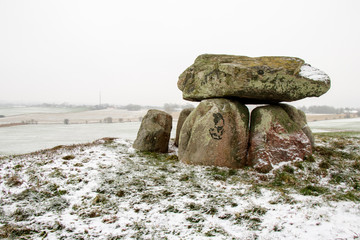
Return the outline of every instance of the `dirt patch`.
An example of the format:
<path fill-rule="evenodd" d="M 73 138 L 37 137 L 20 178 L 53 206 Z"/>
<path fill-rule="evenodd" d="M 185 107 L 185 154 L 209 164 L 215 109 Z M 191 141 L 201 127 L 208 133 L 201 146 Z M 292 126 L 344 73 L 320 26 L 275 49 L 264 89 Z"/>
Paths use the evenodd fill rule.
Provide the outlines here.
<path fill-rule="evenodd" d="M 306 117 L 308 122 L 319 121 L 329 120 L 340 119 L 350 118 L 354 118 L 359 117 L 355 114 L 320 114 L 306 114 Z"/>
<path fill-rule="evenodd" d="M 8 124 L 0 124 L 0 127 L 8 127 L 21 125 L 25 125 L 25 123 L 10 123 Z"/>

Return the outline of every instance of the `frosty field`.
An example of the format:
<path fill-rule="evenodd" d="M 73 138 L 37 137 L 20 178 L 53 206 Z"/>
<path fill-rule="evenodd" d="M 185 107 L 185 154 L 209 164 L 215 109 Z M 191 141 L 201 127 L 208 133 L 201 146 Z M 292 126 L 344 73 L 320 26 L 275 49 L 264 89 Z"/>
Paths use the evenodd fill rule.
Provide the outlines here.
<path fill-rule="evenodd" d="M 57 108 L 53 107 L 31 107 L 23 106 L 15 107 L 11 106 L 13 107 L 0 107 L 0 114 L 6 116 L 12 116 L 28 114 L 37 113 L 49 114 L 50 113 L 71 113 L 80 112 L 88 110 L 87 108 L 78 107 L 74 108 L 60 107 Z"/>
<path fill-rule="evenodd" d="M 0 128 L 0 155 L 17 154 L 27 153 L 47 148 L 51 148 L 60 145 L 65 145 L 90 142 L 105 137 L 114 137 L 132 140 L 135 140 L 137 132 L 140 126 L 140 122 L 125 122 L 123 123 L 101 124 L 102 123 L 92 124 L 72 124 L 68 125 L 62 124 L 49 124 L 27 125 Z M 344 131 L 352 131 L 356 135 L 360 130 L 360 118 L 354 118 L 350 119 L 344 119 L 320 121 L 308 123 L 313 132 Z M 173 122 L 172 136 L 174 139 L 175 135 L 176 121 Z"/>
<path fill-rule="evenodd" d="M 26 125 L 0 128 L 0 155 L 17 154 L 27 153 L 47 148 L 51 148 L 60 145 L 66 145 L 91 142 L 104 137 L 113 137 L 134 140 L 140 125 L 140 122 L 125 122 L 127 123 L 97 124 L 72 124 L 68 125 L 62 124 L 48 124 Z"/>
<path fill-rule="evenodd" d="M 148 110 L 132 111 L 111 108 L 99 110 L 91 110 L 82 108 L 28 107 L 11 107 L 7 108 L 0 108 L 0 115 L 7 116 L 0 119 L 0 124 L 19 123 L 34 120 L 39 124 L 34 124 L 8 127 L 0 127 L 0 156 L 12 154 L 22 154 L 53 147 L 60 145 L 64 145 L 90 142 L 105 137 L 114 137 L 132 140 L 135 139 L 140 125 L 139 118 L 145 115 Z M 352 118 L 350 119 L 343 119 L 309 122 L 309 125 L 314 132 L 335 131 L 353 131 L 360 132 L 360 118 Z M 176 124 L 178 113 L 173 113 L 173 120 L 174 118 L 172 137 L 175 137 Z M 113 118 L 113 123 L 109 124 L 98 123 L 108 117 Z M 69 119 L 71 124 L 67 125 L 63 124 L 65 119 Z M 119 124 L 119 119 L 125 120 Z"/>
<path fill-rule="evenodd" d="M 132 141 L 105 139 L 88 144 L 61 147 L 32 154 L 0 158 L 0 238 L 45 239 L 355 239 L 360 237 L 360 139 L 352 137 L 334 137 L 326 135 L 316 135 L 317 146 L 312 157 L 300 162 L 285 164 L 267 174 L 258 174 L 251 169 L 235 170 L 224 168 L 183 165 L 172 152 L 168 154 L 140 153 L 131 148 Z"/>
<path fill-rule="evenodd" d="M 139 153 L 131 147 L 141 122 L 102 124 L 48 124 L 28 125 L 0 128 L 0 152 L 7 156 L 0 157 L 0 238 L 17 239 L 356 239 L 360 238 L 360 157 L 359 118 L 312 122 L 308 123 L 316 135 L 316 146 L 312 156 L 303 161 L 281 165 L 267 174 L 260 174 L 250 169 L 234 170 L 226 168 L 191 166 L 180 163 L 176 156 L 176 148 L 172 147 L 170 154 Z M 36 151 L 45 148 L 53 148 L 23 155 L 10 155 Z M 172 137 L 174 137 L 176 122 L 174 122 Z M 105 137 L 116 137 L 120 139 L 109 138 L 93 141 Z"/>
<path fill-rule="evenodd" d="M 338 131 L 347 131 L 360 132 L 360 118 L 348 118 L 350 119 L 345 119 L 329 120 L 321 121 L 309 122 L 308 124 L 314 133 L 315 132 Z"/>
<path fill-rule="evenodd" d="M 64 145 L 90 142 L 105 137 L 115 137 L 133 140 L 135 139 L 140 125 L 139 118 L 146 114 L 146 110 L 132 111 L 111 108 L 99 110 L 89 110 L 81 108 L 55 108 L 33 107 L 22 107 L 16 108 L 0 108 L 0 115 L 7 116 L 0 119 L 0 155 L 17 154 L 28 153 L 42 149 L 54 147 L 58 145 Z M 27 122 L 35 120 L 39 124 L 30 124 L 7 127 L 1 127 L 1 124 L 7 124 Z M 112 118 L 113 123 L 102 123 L 108 116 Z M 71 124 L 64 124 L 64 119 L 68 119 Z"/>

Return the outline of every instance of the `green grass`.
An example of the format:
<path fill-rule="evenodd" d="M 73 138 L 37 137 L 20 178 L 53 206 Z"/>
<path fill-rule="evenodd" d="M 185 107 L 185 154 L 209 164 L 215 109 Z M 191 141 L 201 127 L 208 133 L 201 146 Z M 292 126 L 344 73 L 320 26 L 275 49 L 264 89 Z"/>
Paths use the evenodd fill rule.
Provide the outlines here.
<path fill-rule="evenodd" d="M 36 233 L 37 231 L 32 229 L 29 227 L 25 226 L 21 226 L 14 224 L 6 224 L 1 227 L 0 228 L 0 238 L 18 239 L 19 237 L 28 235 L 32 233 Z M 25 239 L 27 238 L 23 238 L 21 239 Z"/>
<path fill-rule="evenodd" d="M 212 178 L 214 180 L 226 181 L 228 178 L 233 176 L 237 174 L 237 170 L 233 169 L 224 168 L 214 167 L 209 167 L 207 170 L 207 172 Z"/>
<path fill-rule="evenodd" d="M 294 186 L 298 184 L 298 179 L 295 177 L 293 173 L 289 173 L 289 172 L 285 170 L 286 171 L 277 171 L 276 170 L 274 179 L 270 182 L 270 184 L 277 187 L 286 186 Z"/>
<path fill-rule="evenodd" d="M 64 160 L 71 160 L 75 158 L 75 156 L 73 155 L 67 155 L 62 158 Z"/>
<path fill-rule="evenodd" d="M 348 191 L 350 192 L 342 193 L 338 193 L 328 197 L 329 200 L 336 201 L 347 201 L 360 202 L 360 192 L 358 191 Z"/>
<path fill-rule="evenodd" d="M 266 214 L 268 210 L 267 209 L 260 206 L 253 206 L 253 207 L 246 209 L 242 212 L 236 213 L 235 212 L 234 219 L 235 224 L 244 224 L 246 225 L 248 229 L 255 230 L 253 231 L 261 230 L 262 217 Z"/>
<path fill-rule="evenodd" d="M 300 193 L 303 195 L 318 196 L 323 194 L 327 192 L 328 192 L 328 190 L 327 188 L 314 185 L 308 185 L 305 187 L 300 189 Z"/>

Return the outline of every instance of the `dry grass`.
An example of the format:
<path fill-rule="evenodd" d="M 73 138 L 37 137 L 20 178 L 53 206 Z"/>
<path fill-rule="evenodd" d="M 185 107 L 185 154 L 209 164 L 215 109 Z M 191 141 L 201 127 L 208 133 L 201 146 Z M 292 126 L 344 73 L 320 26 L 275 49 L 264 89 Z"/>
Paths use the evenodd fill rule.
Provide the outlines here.
<path fill-rule="evenodd" d="M 306 118 L 308 122 L 319 121 L 329 120 L 340 119 L 351 118 L 355 118 L 360 117 L 355 114 L 348 115 L 344 114 L 308 114 L 307 113 Z"/>

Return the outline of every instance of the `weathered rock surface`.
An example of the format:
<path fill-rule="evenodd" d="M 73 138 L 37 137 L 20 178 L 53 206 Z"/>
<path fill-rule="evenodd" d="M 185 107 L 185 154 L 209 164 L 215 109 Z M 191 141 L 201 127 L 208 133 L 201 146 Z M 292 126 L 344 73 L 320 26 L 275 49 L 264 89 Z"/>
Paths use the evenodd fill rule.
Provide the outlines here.
<path fill-rule="evenodd" d="M 135 141 L 134 142 L 133 147 L 141 151 L 160 152 L 164 152 L 162 153 L 168 152 L 168 148 L 171 130 L 172 128 L 172 116 L 165 112 L 157 110 L 149 110 L 143 119 Z"/>
<path fill-rule="evenodd" d="M 246 163 L 246 158 L 248 143 L 248 132 L 249 112 L 246 106 L 236 101 L 225 99 L 209 99 L 201 102 L 196 109 L 192 111 L 185 121 L 181 129 L 180 135 L 178 152 L 180 161 L 190 164 L 199 165 L 221 166 L 235 168 L 243 167 Z"/>
<path fill-rule="evenodd" d="M 241 103 L 275 103 L 285 101 L 289 102 L 302 99 L 308 97 L 319 97 L 328 91 L 330 87 L 330 78 L 322 71 L 312 67 L 299 58 L 291 57 L 260 57 L 254 58 L 243 56 L 219 55 L 201 55 L 195 60 L 194 64 L 187 69 L 179 76 L 178 87 L 183 93 L 183 98 L 187 100 L 196 101 L 212 98 L 238 98 Z"/>
<path fill-rule="evenodd" d="M 195 108 L 186 108 L 181 111 L 178 119 L 176 131 L 176 135 L 174 143 L 175 146 L 178 146 L 179 142 L 180 131 L 183 125 L 183 124 L 188 116 L 194 109 Z"/>
<path fill-rule="evenodd" d="M 284 109 L 291 119 L 292 120 L 299 125 L 301 129 L 306 135 L 309 139 L 311 143 L 311 144 L 313 148 L 315 144 L 315 140 L 314 137 L 310 128 L 307 124 L 306 116 L 304 112 L 290 105 L 286 104 L 281 104 L 278 106 L 280 106 Z"/>
<path fill-rule="evenodd" d="M 275 105 L 268 105 L 270 106 L 259 107 L 254 109 L 251 114 L 251 120 L 248 155 L 248 164 L 254 167 L 257 171 L 265 173 L 270 171 L 273 167 L 281 162 L 293 161 L 295 160 L 302 159 L 306 156 L 312 154 L 312 148 L 310 140 L 302 130 L 302 126 L 292 120 L 288 113 L 284 109 L 283 107 Z"/>

